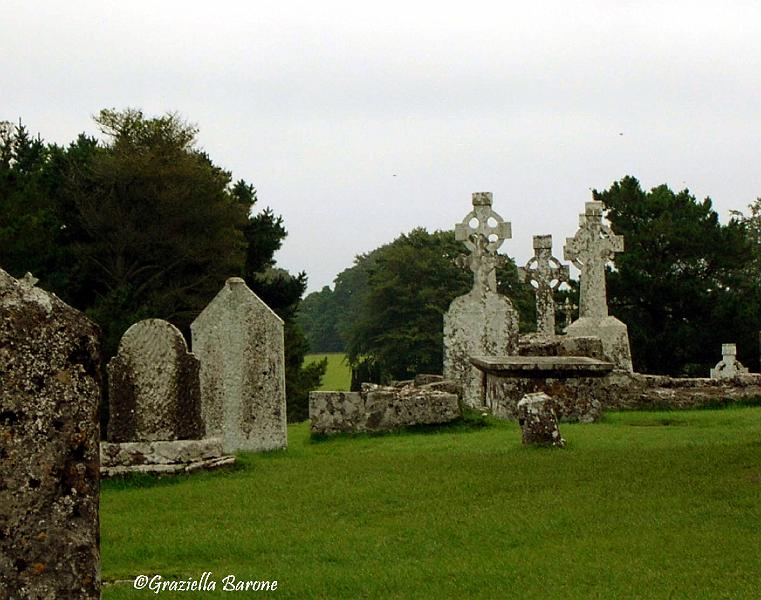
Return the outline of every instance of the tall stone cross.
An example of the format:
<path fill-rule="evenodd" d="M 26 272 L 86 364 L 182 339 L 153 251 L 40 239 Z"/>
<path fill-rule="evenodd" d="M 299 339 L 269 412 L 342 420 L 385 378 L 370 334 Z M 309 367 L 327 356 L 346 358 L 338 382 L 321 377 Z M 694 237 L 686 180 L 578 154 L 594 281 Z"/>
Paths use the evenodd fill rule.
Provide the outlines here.
<path fill-rule="evenodd" d="M 511 224 L 503 220 L 501 216 L 492 209 L 492 192 L 482 192 L 472 194 L 473 210 L 467 215 L 463 221 L 455 226 L 455 234 L 456 240 L 463 242 L 470 252 L 469 256 L 461 255 L 457 261 L 458 266 L 470 269 L 474 274 L 474 280 L 473 291 L 497 292 L 496 273 L 496 267 L 505 260 L 497 254 L 497 250 L 505 240 L 511 238 Z"/>
<path fill-rule="evenodd" d="M 614 258 L 615 254 L 624 251 L 624 238 L 613 233 L 610 228 L 602 223 L 603 203 L 598 201 L 586 202 L 584 214 L 580 215 L 580 227 L 573 238 L 567 238 L 564 248 L 564 259 L 570 261 L 581 271 L 580 286 L 579 317 L 603 318 L 608 316 L 605 276 L 605 264 Z"/>
<path fill-rule="evenodd" d="M 536 254 L 519 271 L 526 283 L 535 284 L 535 290 L 537 321 L 537 329 L 538 333 L 549 335 L 555 335 L 555 305 L 553 297 L 553 292 L 560 284 L 569 280 L 569 267 L 560 263 L 552 254 L 552 235 L 538 235 L 533 237 L 533 247 Z"/>

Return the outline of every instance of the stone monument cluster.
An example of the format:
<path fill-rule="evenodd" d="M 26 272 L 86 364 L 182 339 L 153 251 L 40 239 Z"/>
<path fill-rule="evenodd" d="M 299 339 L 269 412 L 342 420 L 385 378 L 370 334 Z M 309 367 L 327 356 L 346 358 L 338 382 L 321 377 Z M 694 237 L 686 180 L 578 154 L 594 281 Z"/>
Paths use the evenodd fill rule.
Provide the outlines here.
<path fill-rule="evenodd" d="M 39 289 L 31 274 L 18 281 L 0 269 L 0 581 L 20 598 L 99 598 L 98 504 L 100 476 L 132 471 L 181 472 L 231 463 L 231 452 L 272 450 L 287 446 L 284 365 L 283 321 L 238 278 L 231 278 L 191 326 L 191 350 L 175 326 L 156 318 L 136 323 L 125 332 L 115 357 L 108 363 L 109 442 L 99 443 L 100 353 L 98 326 L 51 294 Z M 517 312 L 509 298 L 497 292 L 496 269 L 503 259 L 496 251 L 511 234 L 511 227 L 492 208 L 491 193 L 473 194 L 473 209 L 456 228 L 456 236 L 470 252 L 457 260 L 474 273 L 472 291 L 454 300 L 444 318 L 444 376 L 425 375 L 389 386 L 363 385 L 361 392 L 313 392 L 309 401 L 314 433 L 383 431 L 404 426 L 443 423 L 459 418 L 465 405 L 521 422 L 524 442 L 564 446 L 556 420 L 594 421 L 604 407 L 694 406 L 712 399 L 761 394 L 761 375 L 751 374 L 737 361 L 734 343 L 722 346 L 723 359 L 711 372 L 711 379 L 677 379 L 636 374 L 632 368 L 626 325 L 608 314 L 604 275 L 606 263 L 623 250 L 623 240 L 602 223 L 602 203 L 588 202 L 577 233 L 566 241 L 563 255 L 581 271 L 579 319 L 571 323 L 572 303 L 562 307 L 566 322 L 564 335 L 556 335 L 553 291 L 570 276 L 568 268 L 552 256 L 552 239 L 546 235 L 534 237 L 535 255 L 520 272 L 536 290 L 537 334 L 519 335 Z"/>

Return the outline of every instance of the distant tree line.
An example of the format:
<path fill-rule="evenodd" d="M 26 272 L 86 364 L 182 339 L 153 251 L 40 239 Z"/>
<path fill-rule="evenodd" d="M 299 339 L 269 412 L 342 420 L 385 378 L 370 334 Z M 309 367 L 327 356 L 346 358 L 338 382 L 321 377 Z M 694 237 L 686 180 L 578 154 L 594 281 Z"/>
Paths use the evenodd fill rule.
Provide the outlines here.
<path fill-rule="evenodd" d="M 758 366 L 761 322 L 761 199 L 752 204 L 748 216 L 736 212 L 726 225 L 721 224 L 709 198 L 700 202 L 686 190 L 674 192 L 664 184 L 646 192 L 634 177 L 625 177 L 605 191 L 594 191 L 594 197 L 605 204 L 613 230 L 625 238 L 625 251 L 616 257 L 615 266 L 606 272 L 610 312 L 628 325 L 635 369 L 644 373 L 702 376 L 720 359 L 720 344 L 736 341 L 740 359 L 753 368 Z M 326 287 L 305 297 L 298 317 L 313 351 L 345 351 L 358 380 L 404 379 L 418 372 L 441 372 L 443 315 L 452 299 L 470 290 L 472 275 L 455 267 L 454 258 L 465 251 L 451 231 L 430 233 L 420 228 L 355 259 L 354 265 L 337 275 L 333 288 Z M 534 330 L 535 312 L 533 290 L 520 280 L 512 260 L 498 273 L 501 290 L 511 297 L 521 316 L 521 332 Z M 578 284 L 573 281 L 570 289 L 555 292 L 558 309 L 567 296 L 578 305 Z M 559 315 L 558 325 L 564 324 L 564 317 Z"/>
<path fill-rule="evenodd" d="M 285 320 L 286 380 L 289 420 L 306 419 L 308 391 L 318 386 L 326 364 L 301 365 L 309 345 L 294 317 L 306 286 L 306 274 L 292 275 L 275 267 L 274 255 L 287 235 L 282 219 L 269 209 L 258 210 L 255 187 L 242 180 L 233 183 L 231 173 L 214 164 L 208 155 L 196 147 L 197 129 L 174 114 L 148 119 L 138 109 L 102 110 L 95 120 L 104 136 L 102 140 L 82 134 L 65 148 L 30 135 L 25 126 L 0 123 L 0 266 L 18 278 L 30 270 L 40 281 L 40 285 L 87 314 L 103 328 L 105 360 L 114 355 L 121 336 L 129 326 L 140 319 L 152 317 L 167 319 L 188 335 L 190 323 L 211 300 L 229 276 L 239 276 Z"/>

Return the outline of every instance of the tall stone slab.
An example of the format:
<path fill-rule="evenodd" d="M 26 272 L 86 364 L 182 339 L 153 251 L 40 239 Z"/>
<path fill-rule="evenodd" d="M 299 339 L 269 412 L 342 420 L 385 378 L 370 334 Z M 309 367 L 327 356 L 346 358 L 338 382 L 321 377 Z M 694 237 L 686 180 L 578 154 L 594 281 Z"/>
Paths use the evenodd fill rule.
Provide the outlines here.
<path fill-rule="evenodd" d="M 484 375 L 470 363 L 469 357 L 476 355 L 487 356 L 516 354 L 518 345 L 518 315 L 510 300 L 497 292 L 496 268 L 503 259 L 496 251 L 511 234 L 511 225 L 492 209 L 492 193 L 474 193 L 472 199 L 473 209 L 455 229 L 456 239 L 464 243 L 470 254 L 457 259 L 460 266 L 470 268 L 474 275 L 473 289 L 467 294 L 454 299 L 444 317 L 444 376 L 463 385 L 463 401 L 468 406 L 479 407 L 484 405 Z"/>
<path fill-rule="evenodd" d="M 586 202 L 584 214 L 580 215 L 580 227 L 573 238 L 567 238 L 564 250 L 564 259 L 572 262 L 580 271 L 580 286 L 579 319 L 567 327 L 566 334 L 572 336 L 597 336 L 601 338 L 605 355 L 620 369 L 633 372 L 627 326 L 608 313 L 605 276 L 605 265 L 624 249 L 624 238 L 614 234 L 610 228 L 602 223 L 603 207 L 602 201 Z"/>
<path fill-rule="evenodd" d="M 202 414 L 208 436 L 223 437 L 224 452 L 249 451 L 262 451 L 283 448 L 287 446 L 283 321 L 237 277 L 229 278 L 224 287 L 191 325 L 193 352 L 201 361 L 200 373 Z"/>
<path fill-rule="evenodd" d="M 535 254 L 524 267 L 518 269 L 526 282 L 533 286 L 535 291 L 537 320 L 537 333 L 546 336 L 555 336 L 555 304 L 553 296 L 554 290 L 570 278 L 568 266 L 560 263 L 552 254 L 552 235 L 538 235 L 533 237 L 533 245 Z"/>
<path fill-rule="evenodd" d="M 35 287 L 36 281 L 30 275 L 19 281 L 0 269 L 0 597 L 14 599 L 100 598 L 99 541 L 99 350 L 99 332 L 96 325 L 55 296 Z"/>
<path fill-rule="evenodd" d="M 108 364 L 110 408 L 108 430 L 108 439 L 113 442 L 167 441 L 185 439 L 201 439 L 205 433 L 201 415 L 199 361 L 188 349 L 182 333 L 169 322 L 159 319 L 147 319 L 132 325 L 123 336 L 116 355 Z"/>

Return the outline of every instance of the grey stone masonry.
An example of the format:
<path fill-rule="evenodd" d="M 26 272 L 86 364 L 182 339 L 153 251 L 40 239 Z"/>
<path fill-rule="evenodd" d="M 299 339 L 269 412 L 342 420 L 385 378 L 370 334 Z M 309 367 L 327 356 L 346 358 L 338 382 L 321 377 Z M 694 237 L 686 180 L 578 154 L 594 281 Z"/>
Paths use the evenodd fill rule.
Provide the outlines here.
<path fill-rule="evenodd" d="M 461 416 L 457 385 L 446 381 L 438 381 L 418 386 L 413 383 L 397 387 L 363 384 L 361 392 L 311 392 L 309 398 L 309 410 L 312 433 L 326 435 L 338 433 L 371 432 L 389 431 L 413 425 L 446 423 L 455 420 Z"/>
<path fill-rule="evenodd" d="M 283 321 L 257 296 L 245 284 L 243 279 L 234 277 L 228 279 L 224 287 L 192 324 L 192 350 L 201 362 L 200 372 L 202 411 L 207 436 L 222 437 L 225 452 L 271 450 L 287 447 L 285 384 L 284 338 Z"/>
<path fill-rule="evenodd" d="M 527 283 L 531 284 L 535 290 L 537 321 L 537 332 L 546 335 L 555 335 L 555 304 L 553 296 L 554 290 L 570 278 L 569 267 L 560 263 L 552 254 L 552 235 L 538 235 L 533 237 L 533 247 L 536 254 L 519 271 Z"/>
<path fill-rule="evenodd" d="M 159 319 L 147 319 L 132 325 L 123 336 L 116 355 L 108 365 L 110 410 L 108 430 L 108 439 L 113 442 L 128 442 L 191 439 L 200 439 L 205 434 L 201 416 L 199 372 L 199 360 L 188 352 L 186 343 L 180 331 L 169 322 Z"/>
<path fill-rule="evenodd" d="M 522 431 L 522 441 L 524 445 L 549 445 L 563 448 L 566 441 L 561 437 L 551 398 L 543 392 L 526 394 L 518 403 L 518 421 Z"/>
<path fill-rule="evenodd" d="M 99 431 L 100 365 L 99 331 L 96 325 L 55 296 L 35 287 L 36 280 L 29 275 L 18 281 L 0 268 L 0 597 L 13 600 L 31 598 L 42 600 L 65 598 L 87 599 L 100 597 L 99 522 Z"/>
<path fill-rule="evenodd" d="M 722 360 L 718 362 L 714 368 L 710 370 L 710 379 L 730 379 L 742 374 L 747 374 L 748 370 L 736 358 L 737 351 L 736 344 L 722 344 Z"/>
<path fill-rule="evenodd" d="M 573 238 L 567 238 L 564 250 L 564 258 L 571 261 L 580 271 L 580 294 L 579 319 L 567 327 L 566 334 L 573 336 L 597 336 L 601 338 L 606 355 L 620 369 L 632 372 L 631 354 L 626 325 L 614 317 L 608 315 L 605 278 L 605 267 L 615 254 L 624 250 L 624 242 L 622 237 L 614 234 L 608 226 L 602 223 L 603 205 L 600 201 L 586 202 L 585 213 L 580 216 L 580 227 Z"/>
<path fill-rule="evenodd" d="M 470 255 L 458 258 L 458 264 L 471 270 L 475 276 L 472 290 L 467 294 L 454 299 L 444 317 L 444 377 L 462 384 L 464 404 L 475 407 L 483 405 L 483 378 L 481 373 L 470 364 L 469 355 L 496 355 L 513 354 L 517 351 L 518 335 L 518 315 L 510 300 L 497 292 L 496 277 L 496 267 L 505 258 L 497 254 L 498 249 L 506 239 L 511 238 L 511 227 L 492 208 L 492 193 L 473 193 L 473 209 L 455 229 L 457 239 L 465 244 Z"/>

